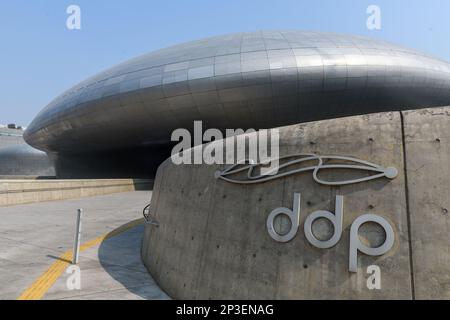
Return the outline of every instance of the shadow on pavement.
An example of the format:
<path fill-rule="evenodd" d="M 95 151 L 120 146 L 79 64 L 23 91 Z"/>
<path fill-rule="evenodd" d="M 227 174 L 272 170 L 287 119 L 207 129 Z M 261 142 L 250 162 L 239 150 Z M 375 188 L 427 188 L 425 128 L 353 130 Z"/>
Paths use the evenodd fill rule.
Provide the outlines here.
<path fill-rule="evenodd" d="M 98 251 L 99 262 L 107 273 L 113 278 L 120 283 L 130 292 L 144 299 L 170 299 L 158 286 L 152 278 L 145 267 L 141 259 L 141 251 L 142 239 L 144 231 L 144 225 L 140 224 L 118 234 L 121 229 L 127 228 L 127 223 L 108 234 L 106 238 L 100 245 Z"/>

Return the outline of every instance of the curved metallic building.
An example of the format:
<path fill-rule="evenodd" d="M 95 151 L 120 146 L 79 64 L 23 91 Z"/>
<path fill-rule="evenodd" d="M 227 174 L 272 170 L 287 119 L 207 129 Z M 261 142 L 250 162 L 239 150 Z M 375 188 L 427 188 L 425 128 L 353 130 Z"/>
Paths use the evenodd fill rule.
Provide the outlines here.
<path fill-rule="evenodd" d="M 168 155 L 171 132 L 177 128 L 191 128 L 194 120 L 203 120 L 205 128 L 266 128 L 314 120 L 386 111 L 448 105 L 450 101 L 450 64 L 421 53 L 381 41 L 348 35 L 288 30 L 230 34 L 182 44 L 163 49 L 138 57 L 107 70 L 77 85 L 55 99 L 39 114 L 26 131 L 24 137 L 28 143 L 37 148 L 53 153 L 59 174 L 103 171 L 100 175 L 146 175 L 155 170 L 151 168 Z"/>
<path fill-rule="evenodd" d="M 0 176 L 22 176 L 45 177 L 51 177 L 55 176 L 55 171 L 51 161 L 45 152 L 39 151 L 24 143 L 1 148 L 0 149 Z"/>

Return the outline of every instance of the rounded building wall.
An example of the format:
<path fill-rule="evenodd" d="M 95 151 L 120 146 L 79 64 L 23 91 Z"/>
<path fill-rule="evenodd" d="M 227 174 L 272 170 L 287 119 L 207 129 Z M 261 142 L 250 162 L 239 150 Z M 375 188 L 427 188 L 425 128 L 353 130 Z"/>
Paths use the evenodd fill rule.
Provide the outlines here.
<path fill-rule="evenodd" d="M 45 152 L 33 148 L 26 144 L 23 143 L 6 147 L 0 148 L 0 176 L 22 176 L 51 177 L 55 176 L 55 169 L 52 161 Z"/>
<path fill-rule="evenodd" d="M 206 127 L 220 128 L 268 128 L 308 121 L 408 108 L 450 105 L 450 64 L 415 51 L 378 40 L 342 34 L 289 30 L 275 30 L 232 34 L 194 41 L 159 50 L 130 60 L 92 77 L 68 90 L 43 109 L 26 130 L 24 137 L 27 142 L 38 149 L 60 153 L 81 153 L 153 146 L 168 143 L 173 130 L 179 128 L 191 128 L 194 120 L 203 120 Z"/>
<path fill-rule="evenodd" d="M 444 299 L 450 298 L 449 268 L 450 264 L 448 219 L 450 174 L 449 170 L 450 142 L 448 131 L 450 124 L 450 107 L 414 111 L 381 113 L 306 123 L 280 128 L 280 157 L 295 153 L 350 157 L 370 162 L 389 169 L 380 177 L 362 182 L 332 186 L 318 182 L 311 171 L 292 174 L 261 183 L 247 184 L 233 183 L 220 178 L 217 172 L 225 169 L 225 165 L 174 165 L 170 158 L 162 164 L 157 173 L 150 210 L 153 223 L 146 226 L 142 251 L 142 257 L 149 271 L 163 289 L 173 298 L 184 299 Z M 304 229 L 307 218 L 318 210 L 327 210 L 335 216 L 340 207 L 338 199 L 342 199 L 342 231 L 340 240 L 332 248 L 322 249 L 309 242 Z M 268 223 L 269 213 L 278 208 L 291 212 L 295 211 L 296 194 L 301 194 L 299 228 L 289 242 L 278 242 L 269 234 Z M 383 230 L 377 223 L 364 223 L 356 234 L 357 240 L 369 247 L 378 247 L 393 236 L 393 244 L 381 256 L 371 256 L 357 251 L 357 269 L 350 273 L 352 227 L 357 219 L 368 214 L 377 216 L 392 227 L 392 234 Z M 331 169 L 319 173 L 319 179 L 331 181 L 343 181 L 368 177 L 367 171 Z M 318 220 L 312 226 L 314 236 L 324 241 L 332 236 L 336 227 Z M 381 288 L 372 290 L 368 288 L 369 266 L 379 266 Z M 283 216 L 272 224 L 278 232 L 291 230 L 293 224 Z"/>

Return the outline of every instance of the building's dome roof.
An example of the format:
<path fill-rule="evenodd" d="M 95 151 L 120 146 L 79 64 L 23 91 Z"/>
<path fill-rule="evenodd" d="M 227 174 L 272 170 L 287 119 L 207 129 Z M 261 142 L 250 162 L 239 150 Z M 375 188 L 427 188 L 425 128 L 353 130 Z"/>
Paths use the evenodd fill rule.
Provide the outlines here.
<path fill-rule="evenodd" d="M 329 33 L 298 31 L 261 31 L 259 32 L 230 34 L 186 43 L 159 50 L 130 60 L 94 76 L 67 91 L 50 103 L 35 119 L 25 132 L 25 139 L 34 146 L 46 150 L 70 152 L 152 145 L 169 141 L 172 130 L 182 127 L 191 128 L 193 120 L 203 120 L 205 127 L 230 128 L 248 127 L 261 128 L 348 115 L 450 104 L 450 65 L 445 62 L 403 47 L 363 37 Z"/>

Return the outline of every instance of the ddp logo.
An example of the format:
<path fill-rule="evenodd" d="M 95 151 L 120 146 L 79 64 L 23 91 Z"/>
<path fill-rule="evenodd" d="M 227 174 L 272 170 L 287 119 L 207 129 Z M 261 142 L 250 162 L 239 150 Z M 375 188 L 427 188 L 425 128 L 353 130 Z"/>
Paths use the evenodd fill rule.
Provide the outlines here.
<path fill-rule="evenodd" d="M 394 243 L 394 232 L 392 227 L 387 220 L 380 216 L 373 214 L 362 214 L 352 223 L 350 231 L 349 260 L 349 272 L 357 272 L 357 255 L 358 251 L 371 256 L 379 256 L 388 252 L 392 247 Z M 340 240 L 342 233 L 342 227 L 344 211 L 344 196 L 336 196 L 336 203 L 335 214 L 328 211 L 320 210 L 311 213 L 306 219 L 304 225 L 304 230 L 305 236 L 310 244 L 321 249 L 326 249 L 334 247 Z M 295 193 L 294 198 L 293 209 L 289 209 L 284 207 L 274 209 L 269 215 L 267 219 L 267 229 L 269 234 L 275 241 L 284 243 L 290 241 L 296 236 L 298 231 L 301 212 L 301 193 Z M 359 238 L 358 233 L 360 226 L 368 222 L 372 222 L 380 225 L 384 230 L 386 237 L 384 243 L 380 246 L 376 248 L 369 247 L 363 244 Z M 325 219 L 331 222 L 334 228 L 333 236 L 330 239 L 325 241 L 317 239 L 314 235 L 312 229 L 312 225 L 318 219 Z M 291 223 L 291 228 L 287 233 L 282 235 L 277 232 L 274 227 L 275 218 L 279 215 L 284 215 L 288 217 Z"/>
<path fill-rule="evenodd" d="M 313 179 L 318 183 L 322 185 L 335 186 L 339 186 L 353 184 L 385 177 L 393 180 L 398 174 L 398 170 L 393 167 L 385 167 L 366 161 L 351 157 L 337 156 L 322 156 L 314 154 L 294 154 L 274 159 L 270 159 L 259 163 L 252 159 L 246 159 L 239 161 L 235 164 L 228 167 L 222 171 L 217 171 L 214 177 L 236 184 L 254 184 L 261 183 L 273 180 L 303 172 L 313 171 Z M 346 169 L 370 172 L 374 174 L 365 177 L 357 178 L 351 180 L 329 181 L 323 179 L 318 176 L 321 170 Z M 238 174 L 247 170 L 247 176 L 243 179 L 230 178 L 229 176 Z M 259 170 L 262 172 L 261 168 L 270 167 L 270 170 L 265 170 L 263 174 L 254 174 L 254 171 Z M 314 160 L 317 165 L 307 165 Z M 277 165 L 273 165 L 274 161 Z"/>
<path fill-rule="evenodd" d="M 295 154 L 276 159 L 280 165 L 265 174 L 254 174 L 254 171 L 263 166 L 270 165 L 271 160 L 261 164 L 256 164 L 250 160 L 245 160 L 215 173 L 215 177 L 235 184 L 252 184 L 261 183 L 303 172 L 312 171 L 314 181 L 324 186 L 339 186 L 359 183 L 381 178 L 394 179 L 398 174 L 398 170 L 393 167 L 385 167 L 366 161 L 350 157 L 336 156 L 321 156 L 313 154 Z M 349 259 L 349 272 L 357 272 L 357 257 L 358 251 L 370 256 L 379 256 L 385 254 L 394 246 L 394 230 L 388 221 L 379 215 L 371 214 L 363 214 L 353 221 L 350 230 Z M 323 210 L 319 210 L 312 213 L 306 218 L 304 225 L 304 233 L 308 242 L 315 247 L 322 249 L 328 249 L 333 247 L 341 240 L 344 211 L 344 196 L 336 195 L 335 213 Z M 269 235 L 277 242 L 284 243 L 291 241 L 296 237 L 299 228 L 301 212 L 301 193 L 295 193 L 292 209 L 283 207 L 277 208 L 270 212 L 266 224 Z M 358 235 L 361 225 L 371 222 L 381 226 L 385 233 L 385 239 L 383 244 L 375 248 L 369 247 L 362 243 Z M 320 170 L 341 169 L 367 171 L 374 174 L 349 180 L 329 181 L 319 177 Z M 320 240 L 316 238 L 312 230 L 313 223 L 319 219 L 326 219 L 333 225 L 334 231 L 332 236 L 327 240 Z M 290 221 L 290 230 L 282 235 L 275 230 L 274 221 L 280 215 L 285 215 Z M 244 178 L 234 178 L 229 176 L 238 175 L 243 172 L 248 172 Z M 312 161 L 316 161 L 316 165 L 305 165 Z"/>

